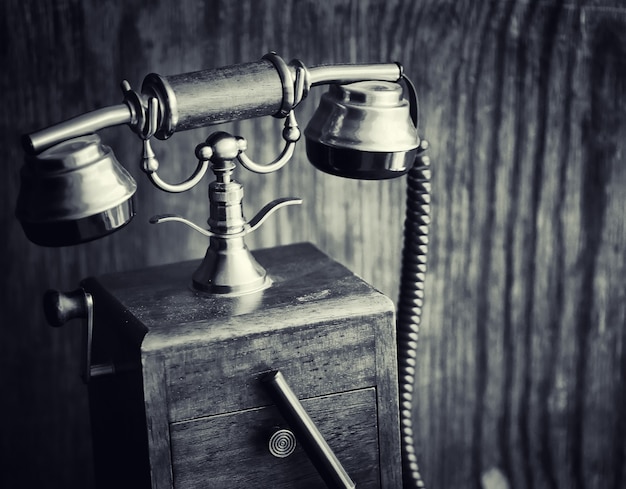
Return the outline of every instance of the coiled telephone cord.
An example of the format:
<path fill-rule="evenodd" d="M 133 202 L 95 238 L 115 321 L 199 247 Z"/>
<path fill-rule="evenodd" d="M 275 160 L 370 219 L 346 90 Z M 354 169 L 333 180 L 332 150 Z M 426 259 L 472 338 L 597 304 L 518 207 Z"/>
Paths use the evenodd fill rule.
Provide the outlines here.
<path fill-rule="evenodd" d="M 412 411 L 416 363 L 416 353 L 424 294 L 424 284 L 427 262 L 428 237 L 430 218 L 430 158 L 423 154 L 429 144 L 423 140 L 414 165 L 408 173 L 407 186 L 406 218 L 404 225 L 404 239 L 402 257 L 402 265 L 398 306 L 397 329 L 400 406 L 403 488 L 425 488 L 418 466 L 413 432 Z"/>

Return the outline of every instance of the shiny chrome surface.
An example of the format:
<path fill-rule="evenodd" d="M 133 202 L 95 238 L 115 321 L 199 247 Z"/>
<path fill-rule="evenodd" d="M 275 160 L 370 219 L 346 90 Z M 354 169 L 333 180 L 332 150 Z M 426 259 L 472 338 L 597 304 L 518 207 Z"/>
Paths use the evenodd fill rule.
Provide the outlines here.
<path fill-rule="evenodd" d="M 205 229 L 179 215 L 173 214 L 164 214 L 156 215 L 150 218 L 150 223 L 157 224 L 168 222 L 179 222 L 185 224 L 206 237 L 217 237 L 223 239 L 239 238 L 254 231 L 271 215 L 280 208 L 292 205 L 302 204 L 302 199 L 293 197 L 286 197 L 273 200 L 267 204 L 249 221 L 243 224 L 242 230 L 238 232 L 225 234 L 223 233 L 218 234 L 213 232 L 209 229 Z"/>
<path fill-rule="evenodd" d="M 21 171 L 21 185 L 17 203 L 16 214 L 30 240 L 43 246 L 62 246 L 76 244 L 98 238 L 116 230 L 128 223 L 135 213 L 131 199 L 136 190 L 136 184 L 130 174 L 119 164 L 110 148 L 101 144 L 99 136 L 94 134 L 75 138 L 56 145 L 36 156 L 28 156 Z"/>
<path fill-rule="evenodd" d="M 192 284 L 195 289 L 209 293 L 229 295 L 238 295 L 250 293 L 265 289 L 271 285 L 271 281 L 267 276 L 265 269 L 257 262 L 245 244 L 243 237 L 228 239 L 216 237 L 211 237 L 209 247 L 201 264 L 192 277 Z"/>
<path fill-rule="evenodd" d="M 151 223 L 180 222 L 210 238 L 209 247 L 203 261 L 192 277 L 192 286 L 197 290 L 209 293 L 233 295 L 242 295 L 262 290 L 271 284 L 266 272 L 256 261 L 245 244 L 243 236 L 258 229 L 265 220 L 278 209 L 291 205 L 300 204 L 303 200 L 296 198 L 283 198 L 274 200 L 263 207 L 250 221 L 246 221 L 243 211 L 244 190 L 242 185 L 233 179 L 233 172 L 236 167 L 234 162 L 245 148 L 245 139 L 223 132 L 215 132 L 205 142 L 196 147 L 196 155 L 200 161 L 210 162 L 215 178 L 209 185 L 209 206 L 208 231 L 181 216 L 170 214 L 156 215 L 150 221 Z"/>
<path fill-rule="evenodd" d="M 87 135 L 104 128 L 130 123 L 132 119 L 132 113 L 127 104 L 118 104 L 89 112 L 78 116 L 25 136 L 22 141 L 24 147 L 28 153 L 35 154 L 40 152 L 60 142 L 80 136 Z"/>
<path fill-rule="evenodd" d="M 336 147 L 373 152 L 395 152 L 416 149 L 419 141 L 416 130 L 410 118 L 409 103 L 402 96 L 402 87 L 397 83 L 370 81 L 343 85 L 333 85 L 322 97 L 318 108 L 305 130 L 305 136 L 318 142 Z"/>
<path fill-rule="evenodd" d="M 134 215 L 132 200 L 137 185 L 104 144 L 92 131 L 126 123 L 143 141 L 142 168 L 154 185 L 167 192 L 182 192 L 197 184 L 211 164 L 217 180 L 210 185 L 209 233 L 211 244 L 205 262 L 193 280 L 198 289 L 226 293 L 253 290 L 267 286 L 267 281 L 242 241 L 243 235 L 254 230 L 277 208 L 300 202 L 296 199 L 283 199 L 269 204 L 248 224 L 243 216 L 242 207 L 243 189 L 230 177 L 237 159 L 250 170 L 262 173 L 276 171 L 289 161 L 300 135 L 293 111 L 307 95 L 311 87 L 323 84 L 359 82 L 341 86 L 335 85 L 323 96 L 321 105 L 306 131 L 308 156 L 318 168 L 338 175 L 371 179 L 390 178 L 404 173 L 411 164 L 418 138 L 409 116 L 408 103 L 403 99 L 401 87 L 394 82 L 402 78 L 402 67 L 396 63 L 307 67 L 299 59 L 287 63 L 273 52 L 256 62 L 164 77 L 152 74 L 145 78 L 140 92 L 132 90 L 128 82 L 122 82 L 123 103 L 91 112 L 23 137 L 25 147 L 30 154 L 22 170 L 22 183 L 16 212 L 29 239 L 39 245 L 64 246 L 99 238 L 125 225 Z M 260 165 L 245 155 L 246 140 L 223 133 L 215 133 L 196 149 L 198 164 L 195 173 L 181 184 L 169 184 L 158 177 L 159 163 L 150 144 L 150 137 L 167 138 L 177 130 L 207 126 L 223 120 L 239 120 L 263 115 L 286 117 L 283 135 L 286 145 L 279 157 L 269 164 Z M 158 217 L 153 222 L 177 220 L 201 229 L 182 218 Z"/>
<path fill-rule="evenodd" d="M 344 84 L 369 80 L 374 80 L 394 82 L 399 80 L 402 75 L 402 66 L 396 63 L 377 63 L 375 64 L 356 64 L 352 65 L 346 64 L 331 65 L 312 67 L 308 69 L 308 74 L 310 85 L 315 86 L 326 84 Z"/>
<path fill-rule="evenodd" d="M 197 167 L 191 175 L 183 181 L 177 184 L 173 184 L 166 182 L 160 178 L 157 172 L 160 164 L 153 150 L 149 139 L 154 136 L 158 127 L 158 100 L 155 98 L 149 98 L 146 110 L 146 118 L 147 124 L 139 135 L 143 142 L 143 150 L 140 164 L 142 171 L 146 174 L 153 185 L 162 190 L 171 193 L 177 193 L 184 192 L 192 188 L 202 179 L 209 167 L 209 163 L 210 153 L 206 156 L 201 155 L 197 147 L 196 152 L 199 160 Z"/>
<path fill-rule="evenodd" d="M 285 141 L 285 145 L 280 155 L 271 162 L 267 164 L 259 164 L 250 159 L 246 154 L 247 146 L 245 139 L 241 139 L 242 144 L 241 149 L 237 157 L 238 161 L 247 169 L 254 172 L 262 174 L 270 173 L 279 170 L 289 162 L 293 155 L 295 150 L 295 145 L 300 138 L 301 134 L 293 110 L 286 115 L 282 136 Z"/>
<path fill-rule="evenodd" d="M 368 81 L 344 85 L 331 85 L 329 91 L 322 96 L 319 106 L 304 132 L 306 139 L 307 155 L 314 166 L 328 173 L 352 178 L 371 179 L 392 178 L 406 173 L 412 164 L 419 141 L 416 129 L 411 118 L 410 105 L 403 97 L 402 87 L 396 83 L 376 81 Z"/>

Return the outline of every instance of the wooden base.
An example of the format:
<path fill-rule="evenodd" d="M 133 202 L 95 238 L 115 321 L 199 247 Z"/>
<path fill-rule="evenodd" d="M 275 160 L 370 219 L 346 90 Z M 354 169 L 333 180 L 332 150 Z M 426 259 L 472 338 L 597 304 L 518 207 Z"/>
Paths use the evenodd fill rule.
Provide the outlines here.
<path fill-rule="evenodd" d="M 278 428 L 289 428 L 259 380 L 265 372 L 279 369 L 358 488 L 396 488 L 401 485 L 394 313 L 393 302 L 309 244 L 299 244 L 254 252 L 256 258 L 267 270 L 274 284 L 264 291 L 240 297 L 206 295 L 190 289 L 191 275 L 199 263 L 195 261 L 84 280 L 83 287 L 94 296 L 93 363 L 113 363 L 117 373 L 91 379 L 90 392 L 97 482 L 102 487 L 190 488 L 195 487 L 263 487 L 296 488 L 323 487 L 323 482 L 299 444 L 291 456 L 278 459 L 268 451 L 268 438 Z"/>

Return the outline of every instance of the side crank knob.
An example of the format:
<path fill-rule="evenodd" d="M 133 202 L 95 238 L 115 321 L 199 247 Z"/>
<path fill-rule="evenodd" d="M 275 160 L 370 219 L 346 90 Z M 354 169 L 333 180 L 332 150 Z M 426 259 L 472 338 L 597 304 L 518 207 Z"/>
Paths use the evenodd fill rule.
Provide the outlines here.
<path fill-rule="evenodd" d="M 46 319 L 51 326 L 55 327 L 59 327 L 63 325 L 68 321 L 75 318 L 86 318 L 88 314 L 88 308 L 84 290 L 80 288 L 69 292 L 62 292 L 55 290 L 49 290 L 45 292 L 43 299 L 43 306 Z"/>

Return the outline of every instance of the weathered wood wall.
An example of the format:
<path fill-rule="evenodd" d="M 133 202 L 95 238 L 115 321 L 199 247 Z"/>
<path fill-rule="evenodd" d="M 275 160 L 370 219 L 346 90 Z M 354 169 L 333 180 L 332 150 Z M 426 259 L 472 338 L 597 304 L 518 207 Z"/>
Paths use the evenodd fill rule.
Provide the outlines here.
<path fill-rule="evenodd" d="M 271 49 L 307 63 L 402 61 L 421 94 L 422 133 L 431 141 L 433 165 L 433 219 L 426 306 L 421 337 L 415 416 L 422 472 L 432 488 L 622 488 L 626 483 L 626 110 L 626 10 L 621 0 L 465 1 L 170 1 L 4 0 L 0 7 L 0 136 L 5 174 L 0 199 L 2 290 L 0 297 L 0 488 L 92 486 L 87 399 L 79 377 L 80 339 L 77 326 L 54 331 L 44 324 L 39 302 L 45 288 L 71 289 L 85 276 L 202 256 L 206 242 L 189 230 L 146 224 L 152 213 L 177 212 L 199 223 L 206 219 L 204 185 L 184 195 L 167 195 L 152 189 L 137 169 L 138 140 L 124 128 L 103 131 L 103 137 L 139 181 L 138 214 L 131 226 L 109 238 L 75 248 L 43 249 L 27 242 L 13 216 L 22 156 L 17 142 L 19 134 L 122 99 L 117 85 L 124 77 L 137 86 L 148 72 L 168 74 L 255 60 Z M 306 199 L 302 208 L 280 212 L 248 241 L 253 248 L 310 240 L 394 298 L 397 292 L 405 181 L 371 182 L 346 181 L 314 172 L 299 148 L 295 161 L 279 173 L 264 177 L 240 170 L 237 177 L 246 184 L 248 215 L 275 197 L 296 194 Z M 209 129 L 180 134 L 157 147 L 166 179 L 179 181 L 194 168 L 193 148 L 209 134 Z M 259 160 L 269 161 L 279 149 L 280 122 L 267 118 L 230 127 L 250 140 L 250 153 Z M 309 120 L 318 92 L 298 111 L 302 124 Z"/>

